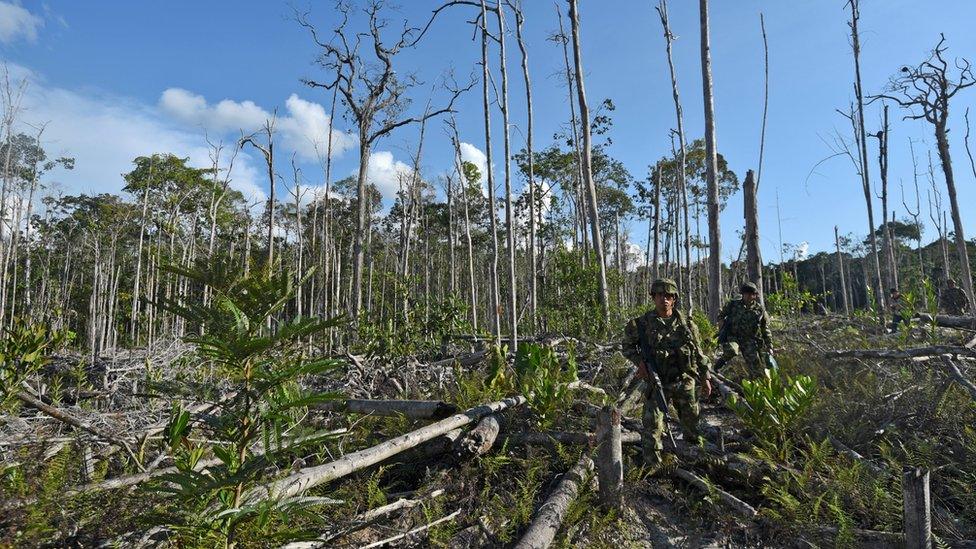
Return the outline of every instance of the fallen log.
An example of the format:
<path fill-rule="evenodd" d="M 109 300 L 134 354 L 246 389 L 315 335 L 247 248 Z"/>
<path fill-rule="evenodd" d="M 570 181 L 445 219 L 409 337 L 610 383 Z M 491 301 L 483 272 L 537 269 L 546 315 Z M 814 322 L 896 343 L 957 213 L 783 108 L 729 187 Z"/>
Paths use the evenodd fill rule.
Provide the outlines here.
<path fill-rule="evenodd" d="M 132 450 L 128 442 L 122 439 L 95 427 L 90 424 L 79 419 L 68 413 L 50 405 L 46 404 L 37 398 L 23 391 L 19 391 L 16 395 L 17 399 L 26 404 L 51 417 L 73 427 L 83 430 L 124 450 L 139 470 L 144 473 L 144 468 Z"/>
<path fill-rule="evenodd" d="M 502 426 L 500 418 L 496 413 L 482 418 L 476 426 L 462 437 L 457 440 L 454 446 L 453 458 L 457 460 L 469 459 L 487 453 L 494 444 L 501 430 Z"/>
<path fill-rule="evenodd" d="M 343 477 L 347 475 L 380 462 L 406 450 L 489 415 L 526 403 L 525 397 L 520 395 L 472 408 L 466 411 L 391 439 L 372 447 L 350 453 L 334 461 L 304 469 L 299 472 L 250 489 L 242 496 L 242 504 L 250 504 L 273 498 L 288 498 L 301 493 L 308 489 Z"/>
<path fill-rule="evenodd" d="M 438 489 L 423 497 L 413 499 L 401 498 L 393 502 L 362 513 L 353 518 L 347 522 L 348 526 L 340 531 L 322 536 L 315 540 L 291 543 L 284 545 L 281 549 L 316 549 L 327 547 L 329 543 L 367 527 L 379 520 L 402 510 L 408 510 L 443 495 L 446 491 Z"/>
<path fill-rule="evenodd" d="M 755 508 L 739 499 L 731 494 L 719 488 L 713 483 L 708 483 L 701 478 L 687 470 L 678 468 L 674 471 L 677 476 L 691 485 L 707 493 L 713 493 L 717 495 L 722 502 L 737 514 L 746 518 L 752 518 L 756 516 L 757 512 Z"/>
<path fill-rule="evenodd" d="M 937 326 L 953 328 L 976 329 L 976 317 L 968 316 L 936 315 L 934 318 L 931 314 L 925 313 L 920 313 L 916 316 L 921 320 L 930 323 L 934 322 Z"/>
<path fill-rule="evenodd" d="M 524 432 L 502 435 L 502 439 L 509 445 L 552 445 L 553 443 L 583 445 L 594 448 L 598 442 L 597 434 L 590 432 L 560 432 L 550 431 L 548 432 Z M 621 444 L 635 444 L 640 442 L 640 433 L 626 431 L 621 433 Z"/>
<path fill-rule="evenodd" d="M 369 549 L 383 546 L 402 539 L 424 532 L 437 525 L 454 519 L 461 514 L 461 509 L 459 509 L 446 516 L 416 528 L 404 533 L 362 546 L 361 549 Z"/>
<path fill-rule="evenodd" d="M 827 438 L 833 447 L 840 453 L 865 466 L 875 474 L 882 474 L 883 470 L 878 466 L 869 461 L 860 454 L 847 446 L 833 436 L 828 434 Z"/>
<path fill-rule="evenodd" d="M 965 388 L 972 398 L 976 401 L 976 384 L 966 378 L 956 364 L 952 360 L 944 356 L 943 361 L 949 369 L 951 376 L 964 388 Z"/>
<path fill-rule="evenodd" d="M 575 389 L 584 390 L 590 393 L 598 395 L 606 399 L 608 396 L 605 390 L 601 388 L 592 385 L 583 381 L 576 380 L 578 381 L 571 382 L 567 385 L 567 389 Z"/>
<path fill-rule="evenodd" d="M 883 349 L 858 349 L 827 351 L 823 354 L 829 358 L 842 358 L 846 357 L 865 358 L 896 359 L 950 355 L 958 355 L 976 357 L 976 349 L 969 348 L 964 346 L 935 345 L 901 350 Z"/>
<path fill-rule="evenodd" d="M 382 400 L 352 399 L 340 400 L 322 402 L 313 406 L 314 409 L 324 411 L 341 411 L 359 414 L 369 414 L 381 416 L 394 416 L 401 415 L 411 419 L 443 419 L 457 413 L 458 409 L 456 405 L 440 401 L 414 400 Z"/>
<path fill-rule="evenodd" d="M 569 506 L 577 497 L 579 488 L 593 468 L 593 463 L 589 457 L 584 455 L 577 463 L 562 479 L 554 491 L 538 510 L 534 519 L 525 533 L 513 549 L 545 549 L 551 545 L 561 525 Z"/>

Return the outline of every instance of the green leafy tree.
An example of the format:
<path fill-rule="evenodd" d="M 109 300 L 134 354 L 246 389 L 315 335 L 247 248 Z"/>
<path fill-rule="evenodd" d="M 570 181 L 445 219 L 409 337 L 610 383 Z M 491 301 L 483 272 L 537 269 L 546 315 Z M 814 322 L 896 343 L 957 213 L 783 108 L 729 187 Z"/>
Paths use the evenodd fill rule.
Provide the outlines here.
<path fill-rule="evenodd" d="M 230 398 L 214 403 L 218 412 L 204 419 L 192 417 L 178 405 L 174 407 L 165 435 L 179 471 L 163 477 L 159 489 L 177 496 L 162 522 L 187 528 L 198 536 L 222 538 L 224 542 L 233 542 L 241 524 L 252 519 L 259 529 L 267 525 L 272 517 L 298 513 L 319 500 L 299 497 L 242 506 L 242 493 L 260 477 L 267 466 L 306 446 L 322 442 L 322 437 L 285 438 L 284 432 L 296 433 L 303 408 L 338 396 L 332 393 L 314 394 L 303 390 L 297 382 L 308 376 L 323 375 L 342 365 L 333 359 L 312 359 L 307 356 L 307 338 L 337 324 L 336 320 L 310 318 L 278 319 L 297 287 L 311 276 L 311 270 L 296 282 L 292 273 L 270 274 L 264 269 L 243 277 L 221 264 L 207 268 L 191 270 L 168 266 L 168 270 L 214 289 L 211 304 L 182 304 L 176 300 L 162 300 L 159 304 L 198 328 L 198 334 L 184 338 L 195 346 L 202 365 L 214 367 L 231 385 Z M 210 451 L 219 461 L 219 466 L 201 470 L 198 466 L 202 457 Z M 199 431 L 208 444 L 191 441 L 192 432 Z"/>

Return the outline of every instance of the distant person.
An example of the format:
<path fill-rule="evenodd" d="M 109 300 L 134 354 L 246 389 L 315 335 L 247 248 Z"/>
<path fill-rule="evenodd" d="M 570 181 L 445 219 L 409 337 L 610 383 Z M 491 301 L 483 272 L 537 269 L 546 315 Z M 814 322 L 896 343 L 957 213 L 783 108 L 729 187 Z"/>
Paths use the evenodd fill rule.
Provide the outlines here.
<path fill-rule="evenodd" d="M 956 282 L 950 278 L 947 282 L 946 286 L 942 291 L 939 297 L 939 309 L 949 315 L 963 315 L 968 311 L 969 303 L 966 294 L 961 288 L 957 287 Z"/>
<path fill-rule="evenodd" d="M 767 313 L 758 299 L 759 293 L 758 287 L 752 282 L 746 282 L 740 286 L 741 299 L 729 301 L 723 308 L 719 316 L 720 327 L 718 337 L 723 353 L 715 365 L 716 371 L 737 356 L 742 356 L 746 363 L 750 375 L 757 378 L 766 367 L 774 365 L 772 337 Z"/>
<path fill-rule="evenodd" d="M 905 307 L 900 291 L 892 287 L 889 291 L 888 308 L 892 321 L 890 327 L 892 331 L 897 331 L 901 323 L 909 324 L 910 320 L 904 309 Z"/>
<path fill-rule="evenodd" d="M 660 380 L 666 400 L 675 407 L 686 442 L 693 444 L 699 440 L 699 407 L 696 394 L 696 382 L 700 380 L 706 397 L 712 393 L 709 378 L 709 362 L 703 351 L 697 328 L 676 307 L 678 287 L 673 279 L 658 279 L 651 284 L 651 294 L 655 308 L 628 322 L 623 341 L 623 355 L 638 367 L 637 376 L 648 381 L 642 417 L 642 452 L 645 465 L 653 468 L 661 465 L 663 445 L 662 438 L 666 429 L 664 412 L 658 408 L 653 397 L 656 388 L 649 370 L 653 369 Z"/>

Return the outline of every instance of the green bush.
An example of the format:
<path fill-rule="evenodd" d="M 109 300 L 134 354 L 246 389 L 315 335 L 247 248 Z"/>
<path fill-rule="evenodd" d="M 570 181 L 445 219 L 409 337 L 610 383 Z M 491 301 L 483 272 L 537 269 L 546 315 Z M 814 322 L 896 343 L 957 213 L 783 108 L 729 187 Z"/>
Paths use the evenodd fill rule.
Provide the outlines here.
<path fill-rule="evenodd" d="M 342 363 L 329 359 L 310 359 L 305 356 L 308 338 L 338 323 L 334 320 L 301 317 L 288 321 L 277 319 L 300 285 L 311 275 L 311 270 L 297 284 L 292 273 L 271 274 L 262 270 L 243 277 L 219 266 L 210 269 L 190 270 L 171 268 L 173 272 L 214 289 L 211 303 L 182 304 L 171 299 L 159 304 L 200 329 L 200 334 L 184 338 L 195 345 L 199 359 L 219 371 L 233 389 L 226 400 L 215 403 L 220 413 L 196 419 L 176 403 L 163 436 L 180 471 L 161 477 L 155 489 L 175 495 L 173 502 L 156 521 L 184 532 L 195 543 L 233 542 L 238 531 L 246 531 L 249 536 L 261 536 L 271 521 L 283 517 L 300 516 L 313 501 L 302 497 L 246 505 L 241 496 L 258 481 L 267 465 L 309 445 L 322 442 L 322 437 L 295 437 L 305 407 L 337 396 L 333 394 L 306 394 L 297 383 L 304 376 L 320 375 L 338 368 Z M 210 452 L 221 462 L 219 466 L 198 471 L 196 466 Z M 291 442 L 282 435 L 289 431 Z M 254 450 L 263 447 L 261 454 Z"/>
<path fill-rule="evenodd" d="M 750 431 L 756 436 L 763 448 L 770 452 L 776 458 L 784 461 L 789 457 L 792 447 L 791 438 L 795 435 L 801 420 L 814 401 L 815 391 L 815 382 L 812 377 L 801 375 L 791 377 L 783 373 L 764 370 L 764 376 L 753 380 L 742 380 L 743 399 L 730 398 L 729 405 Z"/>

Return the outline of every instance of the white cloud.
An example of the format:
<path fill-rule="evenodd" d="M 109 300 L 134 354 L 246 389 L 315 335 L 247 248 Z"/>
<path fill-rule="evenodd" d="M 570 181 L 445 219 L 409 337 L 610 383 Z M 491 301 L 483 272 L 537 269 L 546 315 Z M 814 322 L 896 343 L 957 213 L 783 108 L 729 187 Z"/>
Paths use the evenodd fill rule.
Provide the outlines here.
<path fill-rule="evenodd" d="M 796 259 L 801 260 L 806 259 L 808 254 L 809 248 L 809 244 L 806 240 L 798 244 L 795 251 Z"/>
<path fill-rule="evenodd" d="M 203 96 L 180 88 L 168 88 L 160 97 L 159 104 L 162 110 L 188 125 L 201 126 L 209 131 L 224 133 L 238 131 L 251 132 L 260 128 L 274 115 L 252 101 L 246 100 L 241 102 L 225 99 L 211 106 Z M 358 143 L 355 136 L 331 128 L 330 119 L 323 106 L 300 98 L 294 93 L 284 103 L 288 115 L 277 117 L 276 128 L 282 137 L 286 147 L 296 152 L 306 160 L 317 160 L 320 155 L 325 156 L 328 147 L 326 136 L 331 135 L 334 158 Z"/>
<path fill-rule="evenodd" d="M 11 44 L 22 38 L 31 43 L 36 42 L 39 29 L 44 26 L 44 20 L 26 9 L 16 4 L 0 1 L 0 43 Z"/>
<path fill-rule="evenodd" d="M 461 142 L 459 147 L 462 161 L 474 164 L 478 169 L 481 175 L 481 180 L 478 182 L 481 184 L 483 193 L 487 196 L 487 159 L 486 154 L 474 145 L 465 142 Z"/>
<path fill-rule="evenodd" d="M 367 179 L 377 187 L 384 198 L 392 199 L 400 189 L 400 177 L 410 176 L 413 171 L 409 165 L 394 159 L 392 152 L 388 151 L 375 151 L 371 153 L 367 170 Z"/>
<path fill-rule="evenodd" d="M 20 122 L 35 125 L 47 123 L 41 140 L 50 157 L 68 156 L 76 158 L 74 171 L 57 170 L 47 177 L 47 183 L 53 183 L 67 193 L 119 193 L 124 185 L 122 174 L 131 170 L 134 157 L 157 153 L 170 153 L 189 158 L 191 166 L 209 167 L 209 151 L 200 131 L 192 132 L 175 127 L 154 109 L 129 98 L 98 92 L 82 93 L 46 85 L 42 79 L 24 67 L 11 64 L 9 70 L 12 79 L 26 77 L 30 82 L 23 100 L 23 110 L 18 118 Z M 253 158 L 246 153 L 240 153 L 235 163 L 231 186 L 252 199 L 264 200 L 266 183 Z M 14 130 L 34 133 L 33 129 L 23 125 Z"/>

